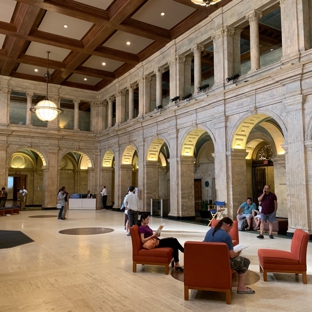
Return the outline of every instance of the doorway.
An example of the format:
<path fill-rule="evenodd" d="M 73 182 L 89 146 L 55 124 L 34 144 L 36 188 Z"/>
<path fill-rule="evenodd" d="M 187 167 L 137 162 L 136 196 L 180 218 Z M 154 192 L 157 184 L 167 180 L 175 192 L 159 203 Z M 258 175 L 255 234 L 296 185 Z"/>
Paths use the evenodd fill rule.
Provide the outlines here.
<path fill-rule="evenodd" d="M 200 210 L 201 208 L 202 193 L 202 180 L 200 179 L 194 179 L 194 202 L 195 212 Z"/>

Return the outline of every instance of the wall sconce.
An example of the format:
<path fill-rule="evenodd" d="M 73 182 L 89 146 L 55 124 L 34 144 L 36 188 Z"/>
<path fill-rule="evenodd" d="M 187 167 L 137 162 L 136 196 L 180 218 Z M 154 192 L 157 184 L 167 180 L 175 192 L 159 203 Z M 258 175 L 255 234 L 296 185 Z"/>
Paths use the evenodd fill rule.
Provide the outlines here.
<path fill-rule="evenodd" d="M 175 102 L 175 103 L 179 101 L 180 100 L 180 96 L 177 96 L 175 97 L 170 100 L 171 102 Z"/>
<path fill-rule="evenodd" d="M 202 92 L 206 91 L 205 90 L 209 88 L 209 84 L 205 84 L 197 88 L 198 92 L 204 91 Z"/>
<path fill-rule="evenodd" d="M 192 96 L 191 92 L 190 94 L 188 94 L 183 97 L 182 96 L 182 100 L 187 100 L 188 102 L 191 98 Z"/>
<path fill-rule="evenodd" d="M 233 83 L 235 83 L 240 75 L 238 74 L 236 74 L 230 77 L 226 78 L 227 83 L 228 82 L 233 80 Z"/>

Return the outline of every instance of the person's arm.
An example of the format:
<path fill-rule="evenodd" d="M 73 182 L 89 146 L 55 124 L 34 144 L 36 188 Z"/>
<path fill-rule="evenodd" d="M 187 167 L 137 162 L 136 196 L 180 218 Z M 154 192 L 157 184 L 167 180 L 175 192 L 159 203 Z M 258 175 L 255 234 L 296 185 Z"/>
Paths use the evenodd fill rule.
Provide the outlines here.
<path fill-rule="evenodd" d="M 277 200 L 278 199 L 274 200 L 274 205 L 275 211 L 276 213 L 278 208 L 278 204 Z"/>
<path fill-rule="evenodd" d="M 236 258 L 238 256 L 240 256 L 238 255 L 242 252 L 241 251 L 237 252 L 234 252 L 234 250 L 229 250 L 229 254 L 230 258 Z"/>
<path fill-rule="evenodd" d="M 238 215 L 242 214 L 241 209 L 242 211 L 242 206 L 241 204 L 237 210 L 237 215 Z"/>
<path fill-rule="evenodd" d="M 155 238 L 159 236 L 158 234 L 154 234 L 146 238 L 144 237 L 144 233 L 141 233 L 140 236 L 142 244 L 143 244 L 147 241 L 153 238 Z"/>

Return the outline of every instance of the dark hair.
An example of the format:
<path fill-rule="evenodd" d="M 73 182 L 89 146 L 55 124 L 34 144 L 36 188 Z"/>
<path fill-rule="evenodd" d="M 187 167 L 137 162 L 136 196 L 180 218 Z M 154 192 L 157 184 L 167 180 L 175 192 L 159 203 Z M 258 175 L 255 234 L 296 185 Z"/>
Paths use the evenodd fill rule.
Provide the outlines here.
<path fill-rule="evenodd" d="M 129 189 L 130 192 L 134 192 L 132 191 L 136 189 L 135 188 L 134 186 L 130 186 Z"/>
<path fill-rule="evenodd" d="M 138 220 L 138 226 L 141 226 L 142 220 L 145 220 L 148 216 L 149 218 L 149 213 L 147 212 L 143 212 L 141 215 L 140 220 Z"/>
<path fill-rule="evenodd" d="M 4 188 L 3 186 L 1 190 L 5 190 L 5 186 Z"/>
<path fill-rule="evenodd" d="M 212 232 L 212 236 L 214 236 L 215 232 L 219 230 L 222 226 L 224 223 L 230 225 L 234 224 L 233 223 L 233 220 L 232 219 L 228 217 L 225 217 L 221 219 L 218 223 L 214 229 L 213 234 Z"/>
<path fill-rule="evenodd" d="M 248 199 L 252 201 L 252 199 L 253 198 L 249 197 L 248 196 L 247 201 Z"/>

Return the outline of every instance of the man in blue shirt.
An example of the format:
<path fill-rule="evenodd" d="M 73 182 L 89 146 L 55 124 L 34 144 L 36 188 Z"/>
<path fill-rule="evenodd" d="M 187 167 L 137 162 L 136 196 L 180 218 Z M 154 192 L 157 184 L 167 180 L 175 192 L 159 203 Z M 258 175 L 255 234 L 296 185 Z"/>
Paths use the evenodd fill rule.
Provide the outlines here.
<path fill-rule="evenodd" d="M 237 252 L 234 251 L 231 236 L 228 234 L 233 226 L 233 222 L 230 218 L 226 217 L 219 221 L 215 228 L 211 228 L 206 234 L 204 242 L 217 242 L 226 243 L 228 247 L 229 251 L 230 265 L 232 269 L 238 273 L 238 277 L 237 294 L 253 294 L 256 292 L 250 288 L 245 286 L 245 281 L 250 261 L 249 259 L 240 256 L 241 251 Z M 212 256 L 217 256 L 216 254 Z"/>
<path fill-rule="evenodd" d="M 237 220 L 245 219 L 246 217 L 248 226 L 246 229 L 247 231 L 250 230 L 251 226 L 252 210 L 256 210 L 256 206 L 255 203 L 253 203 L 251 198 L 249 196 L 246 201 L 240 205 L 237 211 Z"/>

